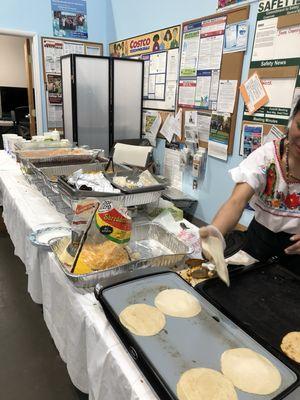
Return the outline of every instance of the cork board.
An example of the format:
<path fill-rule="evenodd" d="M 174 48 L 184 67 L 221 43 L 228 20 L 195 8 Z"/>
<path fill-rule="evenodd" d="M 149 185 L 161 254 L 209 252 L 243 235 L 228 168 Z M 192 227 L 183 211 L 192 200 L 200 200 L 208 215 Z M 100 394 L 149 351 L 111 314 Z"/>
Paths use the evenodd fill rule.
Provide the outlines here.
<path fill-rule="evenodd" d="M 244 59 L 244 50 L 239 52 L 231 53 L 223 53 L 220 69 L 220 79 L 225 80 L 237 80 L 237 88 L 239 88 L 241 81 L 241 77 Z M 187 21 L 182 24 L 182 33 L 184 30 L 184 26 L 192 23 L 201 22 L 205 20 L 225 16 L 227 16 L 226 24 L 236 23 L 241 21 L 248 20 L 250 8 L 249 6 L 243 6 L 243 7 L 226 11 Z M 239 90 L 237 90 L 233 112 L 231 116 L 231 126 L 227 153 L 232 154 L 234 142 L 237 114 L 239 95 Z M 201 147 L 208 147 L 207 142 L 198 141 Z M 210 112 L 209 110 L 202 110 L 194 108 L 196 110 L 201 113 L 202 111 L 206 114 Z M 191 110 L 191 108 L 182 108 L 183 112 L 187 110 Z"/>

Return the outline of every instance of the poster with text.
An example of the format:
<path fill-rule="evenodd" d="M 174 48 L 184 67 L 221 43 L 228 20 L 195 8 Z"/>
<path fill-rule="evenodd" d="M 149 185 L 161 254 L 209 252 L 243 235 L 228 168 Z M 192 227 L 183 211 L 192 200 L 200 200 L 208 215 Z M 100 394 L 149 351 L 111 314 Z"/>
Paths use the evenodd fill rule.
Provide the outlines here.
<path fill-rule="evenodd" d="M 111 56 L 116 57 L 132 57 L 159 51 L 174 49 L 179 47 L 181 25 L 176 25 L 158 31 L 154 31 L 149 33 L 122 40 L 117 42 L 113 42 L 109 44 L 109 52 Z"/>
<path fill-rule="evenodd" d="M 62 103 L 62 79 L 61 75 L 59 75 L 47 74 L 47 85 L 48 99 L 50 104 L 53 105 L 61 105 Z"/>
<path fill-rule="evenodd" d="M 243 120 L 245 124 L 264 124 L 264 134 L 267 135 L 272 125 L 276 126 L 282 131 L 288 126 L 289 118 L 291 112 L 294 95 L 299 82 L 297 74 L 300 66 L 300 25 L 299 20 L 300 2 L 296 0 L 277 1 L 265 0 L 260 0 L 258 4 L 258 10 L 255 35 L 251 60 L 250 65 L 250 70 L 257 72 L 258 76 L 261 76 L 261 81 L 269 99 L 267 103 L 253 112 L 245 107 Z"/>
<path fill-rule="evenodd" d="M 263 127 L 262 125 L 251 125 L 245 124 L 243 127 L 243 153 L 244 157 L 246 157 L 254 151 L 259 147 L 260 147 L 262 143 Z"/>
<path fill-rule="evenodd" d="M 53 32 L 54 36 L 69 38 L 88 38 L 87 17 L 86 0 L 51 0 L 52 15 L 53 25 Z"/>

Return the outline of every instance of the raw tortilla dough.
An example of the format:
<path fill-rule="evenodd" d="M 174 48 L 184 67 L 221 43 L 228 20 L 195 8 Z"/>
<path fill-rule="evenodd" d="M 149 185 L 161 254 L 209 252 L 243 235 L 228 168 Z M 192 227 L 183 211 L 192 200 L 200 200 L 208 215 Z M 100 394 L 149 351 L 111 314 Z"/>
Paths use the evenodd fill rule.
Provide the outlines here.
<path fill-rule="evenodd" d="M 282 351 L 290 358 L 297 362 L 298 363 L 300 363 L 300 332 L 291 332 L 284 336 L 282 340 L 281 347 Z"/>
<path fill-rule="evenodd" d="M 156 297 L 154 302 L 156 307 L 165 314 L 170 316 L 186 318 L 192 317 L 198 314 L 201 310 L 201 306 L 199 302 L 196 297 L 185 291 L 180 289 L 167 289 L 160 292 Z"/>
<path fill-rule="evenodd" d="M 246 348 L 236 348 L 224 352 L 221 357 L 221 369 L 224 375 L 239 389 L 245 392 L 261 395 L 271 394 L 279 388 L 281 384 L 281 375 L 277 368 L 266 358 L 258 353 Z"/>
<path fill-rule="evenodd" d="M 205 257 L 215 265 L 217 273 L 222 280 L 229 286 L 229 278 L 227 266 L 227 263 L 225 262 L 222 242 L 219 238 L 213 236 L 209 236 L 202 239 L 202 250 Z"/>
<path fill-rule="evenodd" d="M 131 332 L 136 335 L 141 336 L 151 336 L 155 335 L 161 331 L 164 327 L 166 323 L 165 317 L 163 313 L 155 307 L 144 304 L 134 304 L 127 307 L 120 313 L 119 317 L 122 324 Z"/>
<path fill-rule="evenodd" d="M 238 398 L 233 385 L 230 381 L 219 372 L 211 369 L 203 368 L 195 368 L 189 370 L 182 374 L 178 383 L 177 384 L 177 395 L 180 400 L 237 400 Z"/>

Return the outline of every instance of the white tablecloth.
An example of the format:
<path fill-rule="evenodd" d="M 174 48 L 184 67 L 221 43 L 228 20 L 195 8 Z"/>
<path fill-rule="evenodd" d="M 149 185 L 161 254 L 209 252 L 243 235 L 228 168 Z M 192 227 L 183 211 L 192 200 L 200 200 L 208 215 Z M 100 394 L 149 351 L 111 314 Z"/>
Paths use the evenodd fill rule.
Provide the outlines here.
<path fill-rule="evenodd" d="M 43 304 L 44 318 L 62 359 L 66 362 L 69 374 L 74 385 L 83 392 L 89 393 L 89 400 L 104 400 L 157 399 L 152 390 L 111 327 L 101 307 L 95 298 L 91 290 L 77 289 L 68 279 L 58 266 L 52 253 L 40 249 L 33 246 L 28 239 L 28 235 L 38 224 L 50 222 L 66 223 L 63 215 L 58 213 L 38 191 L 27 183 L 16 163 L 7 156 L 4 152 L 0 152 L 0 189 L 3 207 L 3 218 L 15 248 L 15 253 L 24 262 L 28 279 L 28 290 L 34 302 Z"/>

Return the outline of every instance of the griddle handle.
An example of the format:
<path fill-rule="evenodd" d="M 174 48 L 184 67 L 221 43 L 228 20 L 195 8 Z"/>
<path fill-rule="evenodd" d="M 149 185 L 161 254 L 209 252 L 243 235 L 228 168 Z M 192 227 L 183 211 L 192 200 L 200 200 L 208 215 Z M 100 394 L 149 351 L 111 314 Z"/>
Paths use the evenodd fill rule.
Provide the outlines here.
<path fill-rule="evenodd" d="M 95 297 L 99 302 L 100 300 L 100 294 L 101 292 L 104 287 L 99 283 L 97 284 L 96 285 L 94 289 L 94 293 Z"/>

